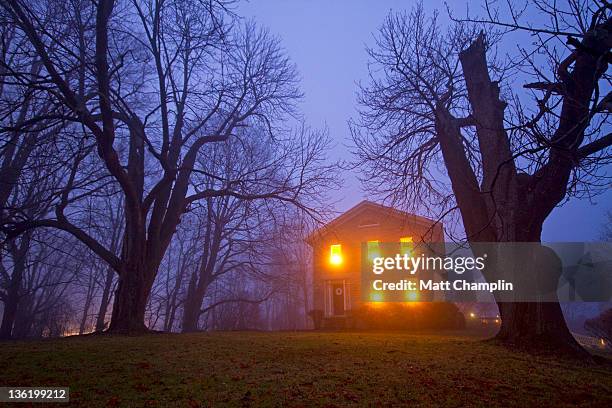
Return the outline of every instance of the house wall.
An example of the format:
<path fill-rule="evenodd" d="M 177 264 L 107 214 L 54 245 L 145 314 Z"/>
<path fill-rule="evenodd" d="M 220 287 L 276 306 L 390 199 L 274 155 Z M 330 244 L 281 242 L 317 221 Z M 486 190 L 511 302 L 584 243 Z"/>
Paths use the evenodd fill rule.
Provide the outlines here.
<path fill-rule="evenodd" d="M 421 241 L 421 236 L 427 242 L 443 242 L 443 229 L 440 223 L 431 229 L 432 222 L 419 217 L 403 214 L 391 209 L 383 208 L 369 207 L 360 210 L 338 223 L 331 229 L 327 229 L 316 238 L 313 243 L 313 297 L 315 309 L 325 310 L 325 280 L 345 280 L 350 282 L 350 290 L 351 308 L 355 309 L 361 305 L 361 246 L 363 242 L 378 240 L 380 242 L 399 242 L 401 237 L 412 236 L 415 242 Z M 330 248 L 334 244 L 342 244 L 343 263 L 339 265 L 333 265 L 329 264 Z"/>

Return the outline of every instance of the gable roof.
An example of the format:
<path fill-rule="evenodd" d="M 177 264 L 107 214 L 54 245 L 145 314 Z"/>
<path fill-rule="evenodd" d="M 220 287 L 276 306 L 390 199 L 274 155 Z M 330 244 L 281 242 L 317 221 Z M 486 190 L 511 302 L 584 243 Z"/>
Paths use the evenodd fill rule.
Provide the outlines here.
<path fill-rule="evenodd" d="M 405 220 L 408 220 L 418 225 L 429 227 L 437 222 L 428 218 L 406 212 L 392 207 L 386 206 L 368 200 L 364 200 L 353 207 L 341 214 L 325 225 L 318 228 L 306 237 L 305 241 L 310 244 L 316 240 L 316 238 L 324 236 L 331 232 L 339 226 L 368 209 L 387 212 L 391 216 Z"/>

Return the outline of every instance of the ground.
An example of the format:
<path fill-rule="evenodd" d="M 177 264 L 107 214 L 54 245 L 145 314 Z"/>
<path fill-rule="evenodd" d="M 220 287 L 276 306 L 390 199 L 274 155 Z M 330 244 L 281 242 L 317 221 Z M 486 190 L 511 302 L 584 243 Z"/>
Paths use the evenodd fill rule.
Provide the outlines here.
<path fill-rule="evenodd" d="M 135 337 L 92 336 L 42 341 L 6 343 L 0 344 L 0 386 L 70 386 L 71 405 L 92 407 L 99 406 L 328 406 L 360 405 L 365 406 L 517 406 L 612 406 L 612 370 L 609 365 L 582 364 L 549 356 L 537 356 L 516 352 L 467 336 L 394 333 L 345 333 L 301 332 L 294 333 L 224 332 L 226 333 L 158 334 Z"/>

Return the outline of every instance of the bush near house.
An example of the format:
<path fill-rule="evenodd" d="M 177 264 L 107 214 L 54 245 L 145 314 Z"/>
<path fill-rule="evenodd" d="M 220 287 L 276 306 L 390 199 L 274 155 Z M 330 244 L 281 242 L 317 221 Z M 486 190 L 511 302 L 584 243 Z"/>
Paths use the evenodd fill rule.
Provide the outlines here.
<path fill-rule="evenodd" d="M 355 327 L 360 328 L 392 330 L 449 329 L 461 329 L 465 327 L 465 320 L 463 315 L 453 303 L 434 302 L 428 303 L 416 303 L 402 303 L 366 304 L 353 311 L 353 323 Z"/>

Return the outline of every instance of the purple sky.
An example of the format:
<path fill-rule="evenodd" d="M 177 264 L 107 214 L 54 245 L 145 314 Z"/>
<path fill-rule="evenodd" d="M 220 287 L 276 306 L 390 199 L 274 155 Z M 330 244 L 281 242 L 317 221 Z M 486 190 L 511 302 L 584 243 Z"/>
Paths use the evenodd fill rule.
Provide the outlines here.
<path fill-rule="evenodd" d="M 322 0 L 253 0 L 238 7 L 239 15 L 253 19 L 279 37 L 288 54 L 296 64 L 301 75 L 301 83 L 305 96 L 301 107 L 309 124 L 313 127 L 327 126 L 336 146 L 331 157 L 349 159 L 346 148 L 351 142 L 347 124 L 348 119 L 355 116 L 356 82 L 367 78 L 367 56 L 365 52 L 365 44 L 372 44 L 372 36 L 390 10 L 408 10 L 414 2 L 383 0 L 378 1 Z M 597 197 L 593 204 L 586 200 L 573 200 L 554 211 L 545 224 L 543 234 L 544 241 L 584 241 L 597 240 L 608 209 L 612 209 L 612 189 L 605 194 Z M 344 188 L 334 197 L 339 199 L 338 210 L 343 211 L 353 206 L 365 197 L 355 176 L 346 174 Z M 441 11 L 441 20 L 446 20 L 444 2 L 437 0 L 426 1 L 426 9 L 430 11 L 436 8 Z M 464 10 L 465 1 L 448 1 L 459 10 Z"/>

